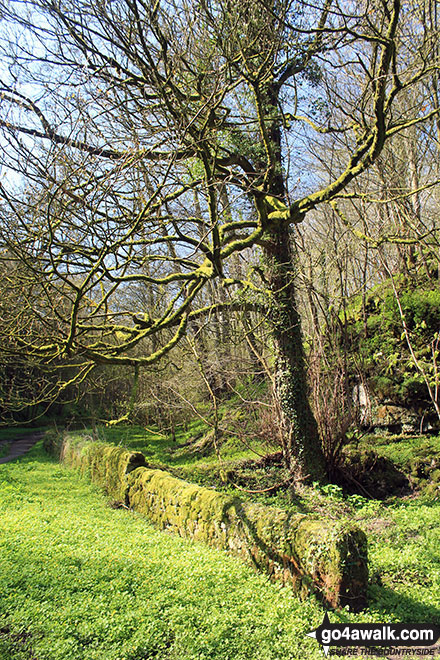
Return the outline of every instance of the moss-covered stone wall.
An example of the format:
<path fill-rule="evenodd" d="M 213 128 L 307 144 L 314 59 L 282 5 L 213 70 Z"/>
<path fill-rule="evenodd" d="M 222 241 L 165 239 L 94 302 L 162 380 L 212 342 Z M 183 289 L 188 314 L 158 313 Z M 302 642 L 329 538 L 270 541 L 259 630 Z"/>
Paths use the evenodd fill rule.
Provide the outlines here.
<path fill-rule="evenodd" d="M 292 586 L 295 592 L 305 595 L 313 591 L 318 592 L 333 608 L 348 605 L 355 611 L 366 605 L 367 567 L 367 547 L 365 534 L 353 525 L 249 502 L 244 502 L 235 497 L 177 479 L 165 471 L 147 468 L 143 454 L 107 444 L 75 439 L 66 436 L 61 447 L 61 459 L 67 464 L 89 474 L 93 481 L 105 487 L 109 495 L 121 501 L 134 510 L 144 514 L 160 528 L 224 549 L 242 558 L 268 573 L 272 577 Z"/>

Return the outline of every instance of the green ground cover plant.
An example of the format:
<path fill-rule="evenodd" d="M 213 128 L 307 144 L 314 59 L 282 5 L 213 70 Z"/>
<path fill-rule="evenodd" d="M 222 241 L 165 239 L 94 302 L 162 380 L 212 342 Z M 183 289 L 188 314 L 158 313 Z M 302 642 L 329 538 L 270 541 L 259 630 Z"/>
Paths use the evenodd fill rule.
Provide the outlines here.
<path fill-rule="evenodd" d="M 360 495 L 344 495 L 342 488 L 333 484 L 303 488 L 300 494 L 286 489 L 273 493 L 250 493 L 240 490 L 238 496 L 309 513 L 314 512 L 328 516 L 336 521 L 342 517 L 355 522 L 366 532 L 369 542 L 370 574 L 370 612 L 381 612 L 385 621 L 394 611 L 399 621 L 423 621 L 429 616 L 431 621 L 440 621 L 440 599 L 436 593 L 440 584 L 440 527 L 438 523 L 440 511 L 440 498 L 422 490 L 419 496 L 413 494 L 403 498 L 393 497 L 385 501 L 368 499 Z M 243 460 L 240 447 L 235 455 L 232 450 L 221 466 L 213 452 L 208 464 L 207 459 L 190 453 L 190 447 L 178 449 L 181 441 L 177 434 L 174 448 L 165 437 L 161 444 L 162 457 L 168 453 L 170 470 L 175 468 L 174 452 L 180 451 L 177 472 L 187 479 L 207 486 L 207 481 L 228 492 L 238 492 L 231 484 L 224 484 L 218 477 L 220 471 L 239 466 Z M 368 436 L 360 443 L 373 447 L 378 453 L 390 459 L 400 468 L 410 473 L 428 453 L 440 455 L 440 437 L 423 438 L 412 436 Z M 122 433 L 124 446 L 142 451 L 141 445 L 150 441 L 145 428 L 128 426 L 123 429 L 100 429 L 100 436 L 115 441 Z M 155 440 L 151 438 L 150 455 L 158 456 Z M 268 481 L 274 482 L 273 468 L 265 468 L 269 475 Z M 423 486 L 423 480 L 414 479 L 414 484 Z"/>
<path fill-rule="evenodd" d="M 269 660 L 281 657 L 289 659 L 317 657 L 316 642 L 303 636 L 322 620 L 322 608 L 314 601 L 299 603 L 286 589 L 282 589 L 225 554 L 157 531 L 141 517 L 108 507 L 102 494 L 87 481 L 48 457 L 38 445 L 26 458 L 0 467 L 0 502 L 2 521 L 0 564 L 1 614 L 0 658 L 27 660 L 34 657 L 43 660 L 142 660 L 153 658 L 184 660 L 228 658 Z"/>
<path fill-rule="evenodd" d="M 0 657 L 15 660 L 208 660 L 293 660 L 322 658 L 322 651 L 316 642 L 304 635 L 321 623 L 324 609 L 314 598 L 302 602 L 293 597 L 288 589 L 279 587 L 224 553 L 156 530 L 142 516 L 110 508 L 102 492 L 74 471 L 66 469 L 45 453 L 40 441 L 25 458 L 0 466 Z M 440 502 L 415 499 L 385 503 L 357 496 L 345 497 L 337 486 L 309 489 L 300 506 L 311 506 L 312 501 L 336 519 L 342 515 L 357 521 L 367 533 L 370 543 L 370 569 L 371 577 L 369 609 L 356 615 L 344 610 L 330 614 L 331 621 L 436 622 L 440 620 L 439 518 Z"/>
<path fill-rule="evenodd" d="M 38 433 L 45 429 L 42 427 L 34 428 L 30 429 L 29 427 L 0 427 L 0 442 L 9 442 L 15 439 L 20 438 L 28 434 L 32 433 Z"/>
<path fill-rule="evenodd" d="M 185 467 L 206 464 L 216 464 L 218 460 L 212 443 L 204 450 L 200 451 L 196 441 L 203 445 L 203 439 L 210 434 L 212 428 L 198 418 L 186 424 L 176 427 L 174 439 L 168 434 L 153 426 L 146 428 L 138 425 L 106 427 L 98 426 L 94 434 L 97 439 L 125 446 L 136 451 L 141 451 L 150 462 L 168 466 Z M 253 438 L 251 446 L 247 446 L 239 438 L 231 435 L 222 438 L 220 445 L 222 458 L 226 460 L 240 460 L 257 457 L 280 448 L 274 447 L 260 439 Z M 233 401 L 222 407 L 225 415 L 233 408 Z"/>
<path fill-rule="evenodd" d="M 440 436 L 434 435 L 419 436 L 403 435 L 389 435 L 384 437 L 373 435 L 366 435 L 357 445 L 357 451 L 368 451 L 373 448 L 377 455 L 389 459 L 401 472 L 407 476 L 412 487 L 422 499 L 437 501 L 440 500 Z"/>
<path fill-rule="evenodd" d="M 425 381 L 425 377 L 434 391 L 438 384 L 437 360 L 438 356 L 438 335 L 440 319 L 440 296 L 437 279 L 430 279 L 425 276 L 418 280 L 405 277 L 401 274 L 374 286 L 363 301 L 362 296 L 354 298 L 346 311 L 346 325 L 344 339 L 347 343 L 353 376 L 361 367 L 371 393 L 381 401 L 390 401 L 409 408 L 428 410 L 431 403 Z M 407 335 L 404 330 L 402 314 L 405 321 Z M 409 349 L 408 339 L 411 343 L 413 355 Z M 417 358 L 418 368 L 413 357 Z"/>

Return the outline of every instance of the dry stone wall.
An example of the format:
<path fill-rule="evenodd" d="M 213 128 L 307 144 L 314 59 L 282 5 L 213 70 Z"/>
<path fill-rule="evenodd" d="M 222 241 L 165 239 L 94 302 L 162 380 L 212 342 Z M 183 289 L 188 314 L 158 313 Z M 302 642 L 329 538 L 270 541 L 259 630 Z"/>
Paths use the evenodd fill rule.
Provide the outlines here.
<path fill-rule="evenodd" d="M 295 592 L 304 595 L 316 591 L 332 607 L 348 606 L 354 611 L 361 609 L 366 605 L 367 571 L 367 544 L 365 534 L 353 525 L 240 500 L 236 497 L 183 481 L 162 470 L 148 468 L 143 454 L 104 443 L 73 439 L 67 435 L 63 441 L 60 454 L 63 462 L 88 474 L 94 482 L 104 486 L 109 496 L 124 503 L 133 510 L 143 514 L 160 528 L 226 550 L 265 571 L 272 577 L 292 586 Z"/>

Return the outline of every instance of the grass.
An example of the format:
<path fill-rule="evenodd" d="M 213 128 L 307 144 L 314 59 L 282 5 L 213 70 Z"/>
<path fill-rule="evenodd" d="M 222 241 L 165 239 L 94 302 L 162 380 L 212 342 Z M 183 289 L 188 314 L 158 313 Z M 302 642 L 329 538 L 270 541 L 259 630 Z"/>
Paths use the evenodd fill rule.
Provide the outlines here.
<path fill-rule="evenodd" d="M 439 502 L 425 503 L 415 500 L 409 500 L 389 507 L 384 527 L 376 532 L 370 529 L 369 537 L 370 545 L 370 561 L 373 574 L 371 591 L 374 607 L 385 615 L 392 609 L 401 621 L 440 622 L 440 524 L 440 506 Z M 368 532 L 368 520 L 366 526 Z"/>
<path fill-rule="evenodd" d="M 202 421 L 197 419 L 186 426 L 176 428 L 175 439 L 153 427 L 147 429 L 137 426 L 98 427 L 93 433 L 91 429 L 73 432 L 77 435 L 89 435 L 101 441 L 123 446 L 129 449 L 142 452 L 150 465 L 168 470 L 175 476 L 204 486 L 217 488 L 237 494 L 237 489 L 224 483 L 224 476 L 227 471 L 240 472 L 237 482 L 244 480 L 254 489 L 263 488 L 288 479 L 288 474 L 283 468 L 256 470 L 254 465 L 244 471 L 243 466 L 244 461 L 255 460 L 269 453 L 279 451 L 279 446 L 274 446 L 258 438 L 252 440 L 252 446 L 246 446 L 238 437 L 229 435 L 222 439 L 220 447 L 221 460 L 220 462 L 212 444 L 202 442 L 212 429 Z M 264 503 L 272 503 L 284 506 L 289 506 L 289 494 L 280 492 L 275 498 L 268 494 L 263 494 L 258 499 Z M 247 497 L 245 491 L 239 491 L 240 496 Z M 255 494 L 251 499 L 257 499 Z"/>
<path fill-rule="evenodd" d="M 333 485 L 304 488 L 301 493 L 293 496 L 289 491 L 258 495 L 238 492 L 239 497 L 257 499 L 267 504 L 297 509 L 307 513 L 317 513 L 337 520 L 344 516 L 347 520 L 354 520 L 367 534 L 369 541 L 371 584 L 370 613 L 380 615 L 386 620 L 395 615 L 399 621 L 428 621 L 440 621 L 440 500 L 410 497 L 401 499 L 395 498 L 388 501 L 368 500 L 360 495 L 344 496 L 341 488 Z M 178 448 L 189 440 L 177 436 L 174 446 L 167 437 L 156 439 L 140 427 L 125 427 L 118 429 L 100 429 L 101 438 L 121 443 L 128 447 L 142 450 L 142 444 L 146 444 L 147 455 L 181 474 L 184 478 L 207 485 L 212 481 L 217 488 L 221 487 L 236 493 L 231 486 L 223 486 L 213 476 L 221 470 L 214 452 L 207 463 L 207 457 L 194 454 L 190 445 Z M 388 437 L 382 438 L 374 437 L 371 441 L 378 452 L 395 461 L 399 467 L 407 467 L 420 446 L 420 438 Z M 243 449 L 238 444 L 234 455 L 234 446 L 231 442 L 228 454 L 223 454 L 223 465 L 239 463 L 243 458 Z M 440 438 L 431 438 L 428 446 L 440 446 Z"/>
<path fill-rule="evenodd" d="M 0 442 L 9 441 L 31 434 L 41 432 L 43 428 L 17 427 L 0 427 Z"/>
<path fill-rule="evenodd" d="M 181 427 L 177 429 L 176 442 L 173 443 L 170 436 L 153 427 L 147 430 L 141 426 L 97 427 L 97 437 L 102 440 L 129 447 L 131 449 L 143 452 L 149 462 L 165 465 L 184 465 L 198 463 L 201 458 L 185 446 L 192 438 L 201 437 L 210 429 L 200 420 L 195 420 L 185 429 Z"/>
<path fill-rule="evenodd" d="M 169 434 L 162 433 L 153 427 L 146 429 L 141 426 L 98 427 L 97 432 L 98 438 L 115 444 L 120 444 L 143 453 L 150 462 L 173 467 L 186 467 L 200 465 L 211 465 L 216 464 L 218 460 L 212 445 L 206 447 L 199 451 L 193 439 L 201 441 L 212 429 L 201 420 L 197 419 L 186 425 L 177 428 L 174 442 Z M 261 440 L 252 440 L 252 448 L 246 447 L 237 437 L 227 436 L 221 443 L 221 455 L 224 460 L 240 460 L 258 457 L 276 449 Z"/>
<path fill-rule="evenodd" d="M 428 447 L 433 449 L 440 453 L 440 436 L 425 436 L 427 437 L 398 435 L 384 436 L 369 435 L 362 441 L 362 445 L 368 445 L 374 448 L 380 454 L 390 459 L 399 467 L 403 469 L 407 469 L 415 455 L 421 447 Z"/>

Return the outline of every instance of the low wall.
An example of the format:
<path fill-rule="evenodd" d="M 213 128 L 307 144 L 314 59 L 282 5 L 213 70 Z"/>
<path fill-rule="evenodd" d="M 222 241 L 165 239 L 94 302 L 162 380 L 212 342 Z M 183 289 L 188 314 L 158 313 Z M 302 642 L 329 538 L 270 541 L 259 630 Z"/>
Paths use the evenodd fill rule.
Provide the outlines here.
<path fill-rule="evenodd" d="M 148 468 L 143 454 L 107 444 L 74 439 L 66 436 L 61 446 L 60 455 L 63 462 L 88 474 L 94 482 L 104 486 L 110 496 L 123 502 L 132 509 L 145 515 L 159 527 L 226 550 L 242 558 L 268 573 L 272 577 L 292 586 L 295 592 L 305 595 L 313 591 L 318 592 L 328 604 L 334 607 L 348 606 L 356 611 L 366 606 L 367 568 L 367 544 L 365 534 L 354 525 L 243 501 L 236 497 L 183 481 L 162 470 Z"/>

